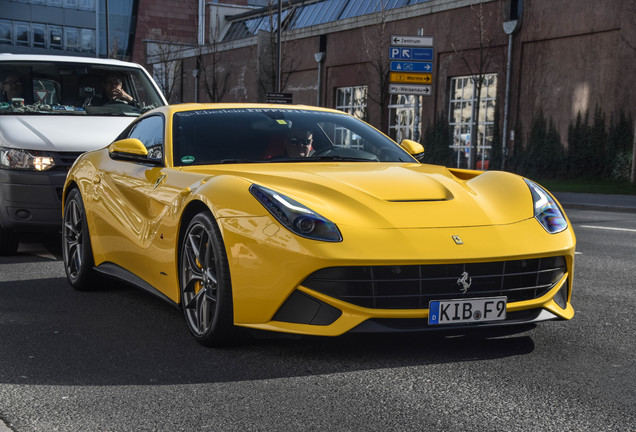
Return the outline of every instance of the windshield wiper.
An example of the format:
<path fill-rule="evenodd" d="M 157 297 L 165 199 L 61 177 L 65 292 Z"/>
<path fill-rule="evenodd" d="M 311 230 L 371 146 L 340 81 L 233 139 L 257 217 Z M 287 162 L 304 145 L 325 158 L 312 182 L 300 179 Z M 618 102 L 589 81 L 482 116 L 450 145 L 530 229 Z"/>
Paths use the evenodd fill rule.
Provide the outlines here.
<path fill-rule="evenodd" d="M 346 156 L 332 155 L 325 155 L 321 156 L 315 157 L 310 157 L 303 160 L 314 161 L 345 161 L 360 162 L 358 161 L 367 162 L 379 162 L 376 159 L 362 158 Z"/>
<path fill-rule="evenodd" d="M 248 163 L 252 163 L 256 162 L 256 161 L 248 159 L 224 159 L 219 161 L 215 161 L 212 163 L 225 164 L 233 164 Z"/>

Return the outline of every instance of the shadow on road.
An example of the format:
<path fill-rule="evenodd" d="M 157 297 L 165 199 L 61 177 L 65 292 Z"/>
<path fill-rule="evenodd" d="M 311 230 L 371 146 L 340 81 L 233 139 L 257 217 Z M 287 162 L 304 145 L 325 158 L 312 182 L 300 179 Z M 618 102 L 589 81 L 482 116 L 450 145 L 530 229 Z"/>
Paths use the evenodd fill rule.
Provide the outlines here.
<path fill-rule="evenodd" d="M 486 339 L 475 337 L 444 337 L 427 334 L 389 335 L 346 335 L 338 338 L 294 337 L 281 338 L 274 335 L 250 339 L 241 345 L 225 349 L 211 349 L 200 346 L 191 338 L 180 310 L 142 291 L 113 282 L 109 287 L 95 292 L 77 292 L 70 287 L 64 277 L 55 279 L 0 282 L 0 382 L 12 384 L 49 385 L 152 385 L 223 382 L 291 377 L 408 366 L 491 359 L 530 354 L 534 348 L 533 339 L 527 336 Z"/>
<path fill-rule="evenodd" d="M 21 235 L 19 248 L 15 255 L 7 256 L 0 256 L 0 264 L 29 263 L 52 261 L 62 259 L 62 245 L 60 233 L 50 233 L 30 233 Z"/>

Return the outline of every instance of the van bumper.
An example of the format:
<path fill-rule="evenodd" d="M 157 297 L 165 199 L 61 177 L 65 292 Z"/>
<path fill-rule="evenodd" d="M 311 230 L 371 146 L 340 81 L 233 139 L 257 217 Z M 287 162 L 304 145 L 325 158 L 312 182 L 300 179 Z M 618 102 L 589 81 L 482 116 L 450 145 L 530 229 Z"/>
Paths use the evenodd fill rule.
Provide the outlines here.
<path fill-rule="evenodd" d="M 62 191 L 67 172 L 66 168 L 42 172 L 27 171 L 0 169 L 0 225 L 5 228 L 20 232 L 41 231 L 60 231 L 62 226 Z"/>

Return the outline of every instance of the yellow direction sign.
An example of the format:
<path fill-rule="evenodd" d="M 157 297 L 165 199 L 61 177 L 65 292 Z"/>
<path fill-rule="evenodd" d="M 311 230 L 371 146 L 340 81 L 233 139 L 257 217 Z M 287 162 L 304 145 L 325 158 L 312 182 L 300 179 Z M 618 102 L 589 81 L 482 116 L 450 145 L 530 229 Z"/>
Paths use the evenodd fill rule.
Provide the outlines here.
<path fill-rule="evenodd" d="M 432 82 L 432 74 L 428 73 L 395 73 L 391 72 L 390 75 L 390 82 L 397 83 L 406 83 L 429 84 Z"/>

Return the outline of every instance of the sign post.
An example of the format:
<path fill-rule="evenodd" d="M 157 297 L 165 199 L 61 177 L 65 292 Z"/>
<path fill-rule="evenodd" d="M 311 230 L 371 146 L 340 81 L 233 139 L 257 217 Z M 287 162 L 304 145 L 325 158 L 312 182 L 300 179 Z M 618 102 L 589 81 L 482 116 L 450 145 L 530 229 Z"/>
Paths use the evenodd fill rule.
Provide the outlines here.
<path fill-rule="evenodd" d="M 292 104 L 293 102 L 293 97 L 292 93 L 267 93 L 266 96 L 266 103 L 285 104 Z"/>
<path fill-rule="evenodd" d="M 392 35 L 389 56 L 390 61 L 389 90 L 389 94 L 408 94 L 420 96 L 428 96 L 432 95 L 433 54 L 433 37 L 419 36 L 414 36 Z"/>

